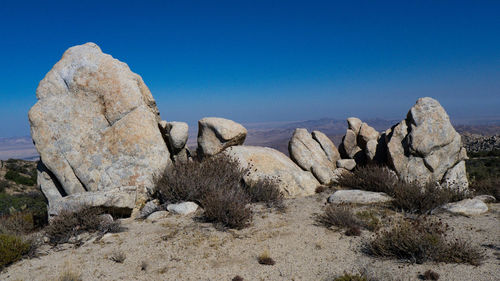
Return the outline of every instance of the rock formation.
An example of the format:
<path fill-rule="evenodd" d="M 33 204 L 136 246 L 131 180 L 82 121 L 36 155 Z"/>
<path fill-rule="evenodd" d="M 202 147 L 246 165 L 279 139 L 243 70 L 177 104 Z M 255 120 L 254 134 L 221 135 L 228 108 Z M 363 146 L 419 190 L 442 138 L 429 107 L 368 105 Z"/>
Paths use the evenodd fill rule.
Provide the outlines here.
<path fill-rule="evenodd" d="M 158 127 L 160 116 L 154 99 L 140 76 L 132 72 L 127 65 L 102 52 L 96 44 L 88 43 L 67 49 L 60 61 L 49 71 L 37 88 L 38 101 L 29 112 L 32 138 L 44 164 L 39 169 L 39 185 L 49 201 L 49 212 L 54 215 L 61 206 L 72 207 L 76 204 L 102 205 L 130 210 L 145 200 L 147 193 L 154 187 L 154 178 L 160 175 L 170 163 L 169 152 Z"/>
<path fill-rule="evenodd" d="M 162 133 L 167 144 L 173 161 L 179 161 L 183 162 L 187 161 L 190 156 L 190 152 L 186 146 L 188 139 L 188 124 L 184 122 L 173 122 L 161 121 L 160 126 Z"/>
<path fill-rule="evenodd" d="M 346 134 L 343 138 L 339 149 L 341 157 L 345 159 L 354 159 L 357 164 L 363 164 L 374 161 L 383 162 L 385 158 L 384 143 L 381 143 L 381 140 L 384 140 L 376 130 L 360 120 L 360 119 L 353 117 L 347 118 L 348 127 Z"/>
<path fill-rule="evenodd" d="M 267 178 L 278 180 L 278 185 L 284 196 L 289 197 L 305 196 L 314 194 L 316 189 L 320 184 L 311 173 L 303 170 L 299 167 L 284 154 L 271 148 L 251 146 L 233 146 L 223 151 L 231 157 L 237 160 L 243 169 L 250 168 L 249 172 L 244 178 L 245 183 L 251 188 L 256 183 L 260 180 Z"/>
<path fill-rule="evenodd" d="M 198 121 L 198 152 L 199 156 L 211 156 L 216 154 L 228 147 L 236 145 L 241 145 L 243 144 L 247 134 L 247 130 L 240 124 L 228 119 L 212 117 L 204 118 Z"/>
<path fill-rule="evenodd" d="M 289 144 L 289 153 L 292 160 L 303 169 L 311 172 L 318 180 L 321 184 L 328 184 L 334 181 L 336 178 L 334 171 L 336 167 L 336 162 L 340 157 L 339 153 L 334 145 L 328 137 L 319 131 L 314 131 L 312 135 L 306 129 L 298 128 L 294 132 Z"/>
<path fill-rule="evenodd" d="M 445 183 L 462 188 L 468 187 L 464 161 L 467 157 L 465 149 L 462 145 L 461 137 L 454 129 L 447 114 L 439 102 L 431 98 L 426 97 L 418 100 L 408 113 L 406 118 L 392 128 L 386 131 L 388 164 L 393 168 L 400 178 L 410 181 L 417 181 L 422 183 L 432 181 Z"/>

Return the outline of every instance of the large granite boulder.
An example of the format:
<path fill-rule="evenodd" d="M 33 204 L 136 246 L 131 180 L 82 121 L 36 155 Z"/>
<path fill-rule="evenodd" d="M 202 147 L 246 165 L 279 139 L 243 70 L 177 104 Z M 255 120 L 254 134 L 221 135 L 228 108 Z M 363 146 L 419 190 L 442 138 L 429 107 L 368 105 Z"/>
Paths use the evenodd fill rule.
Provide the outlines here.
<path fill-rule="evenodd" d="M 454 129 L 444 108 L 434 99 L 427 97 L 418 100 L 408 113 L 406 119 L 402 121 L 386 132 L 388 164 L 393 168 L 400 178 L 410 181 L 423 183 L 432 181 L 446 184 L 461 188 L 468 188 L 468 183 L 465 170 L 466 149 L 462 146 L 461 136 Z"/>
<path fill-rule="evenodd" d="M 301 128 L 297 128 L 294 132 L 289 144 L 289 153 L 292 160 L 304 170 L 312 172 L 321 184 L 329 184 L 333 182 L 336 177 L 333 172 L 336 167 L 336 161 L 339 157 L 338 152 L 333 144 L 325 135 L 318 131 L 315 131 L 314 136 L 307 131 L 307 129 Z M 322 148 L 327 147 L 327 152 Z M 335 161 L 330 160 L 330 158 L 335 159 Z M 318 138 L 322 141 L 317 141 Z"/>
<path fill-rule="evenodd" d="M 160 126 L 163 136 L 168 147 L 173 161 L 179 161 L 183 162 L 187 161 L 190 156 L 190 152 L 186 146 L 188 139 L 188 132 L 189 128 L 187 123 L 183 122 L 175 122 L 160 121 Z"/>
<path fill-rule="evenodd" d="M 198 136 L 197 140 L 198 144 L 198 152 L 200 156 L 211 156 L 216 154 L 228 147 L 238 145 L 242 145 L 244 142 L 248 131 L 240 124 L 228 119 L 212 117 L 207 117 L 198 121 Z"/>
<path fill-rule="evenodd" d="M 49 200 L 49 208 L 54 205 L 54 212 L 61 206 L 70 207 L 80 203 L 105 204 L 107 208 L 117 204 L 118 208 L 127 208 L 132 209 L 142 203 L 154 186 L 154 179 L 161 174 L 170 163 L 169 152 L 160 132 L 158 124 L 160 120 L 159 113 L 152 95 L 140 76 L 132 72 L 127 65 L 102 52 L 96 44 L 89 43 L 67 49 L 60 61 L 53 67 L 39 84 L 37 91 L 38 102 L 30 109 L 29 116 L 32 137 L 44 165 L 39 167 L 39 186 Z M 121 192 L 121 187 L 128 187 L 125 191 Z"/>
<path fill-rule="evenodd" d="M 248 174 L 244 178 L 245 183 L 251 188 L 259 181 L 267 178 L 277 180 L 280 189 L 284 196 L 289 197 L 293 197 L 306 196 L 314 194 L 316 189 L 320 184 L 310 172 L 303 170 L 299 167 L 284 154 L 272 148 L 252 146 L 233 146 L 222 151 L 237 161 L 243 169 L 249 169 Z"/>
<path fill-rule="evenodd" d="M 340 146 L 339 147 L 339 151 L 342 158 L 347 159 L 354 159 L 357 164 L 364 164 L 374 162 L 385 162 L 385 150 L 383 149 L 385 146 L 385 139 L 381 137 L 380 133 L 366 123 L 362 122 L 360 119 L 353 117 L 347 118 L 348 128 Z"/>

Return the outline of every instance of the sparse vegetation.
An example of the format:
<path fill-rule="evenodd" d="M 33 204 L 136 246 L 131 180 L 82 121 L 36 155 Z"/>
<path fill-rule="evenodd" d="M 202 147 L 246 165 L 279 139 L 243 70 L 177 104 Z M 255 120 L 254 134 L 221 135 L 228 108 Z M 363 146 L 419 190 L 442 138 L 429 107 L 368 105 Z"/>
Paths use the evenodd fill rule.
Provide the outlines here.
<path fill-rule="evenodd" d="M 466 160 L 466 168 L 469 180 L 473 182 L 478 181 L 490 179 L 500 178 L 500 156 L 496 155 L 496 156 L 485 157 L 473 158 Z"/>
<path fill-rule="evenodd" d="M 360 223 L 353 214 L 349 206 L 345 205 L 328 205 L 325 210 L 324 213 L 318 216 L 317 221 L 327 227 L 331 227 L 334 226 L 339 228 L 346 229 L 346 235 L 351 236 L 359 236 L 361 233 L 360 229 L 361 225 Z"/>
<path fill-rule="evenodd" d="M 275 265 L 275 261 L 270 257 L 269 251 L 266 250 L 258 256 L 258 263 L 262 265 Z"/>
<path fill-rule="evenodd" d="M 25 241 L 21 238 L 17 236 L 8 234 L 0 234 L 0 269 L 7 265 L 19 260 L 30 251 L 31 245 L 29 241 Z"/>
<path fill-rule="evenodd" d="M 473 265 L 479 265 L 484 258 L 483 252 L 479 249 L 470 245 L 470 243 L 458 239 L 451 242 L 446 240 L 446 233 L 449 229 L 448 225 L 436 220 L 431 219 L 424 217 L 420 217 L 411 221 L 401 220 L 391 229 L 378 233 L 374 239 L 366 245 L 366 252 L 373 256 L 394 258 L 417 263 L 422 263 L 428 261 L 455 263 L 467 263 Z"/>
<path fill-rule="evenodd" d="M 122 263 L 124 262 L 126 258 L 126 254 L 124 252 L 120 251 L 114 251 L 109 258 L 110 260 L 115 262 L 118 263 Z"/>
<path fill-rule="evenodd" d="M 422 276 L 423 280 L 439 280 L 440 275 L 432 270 L 426 270 Z"/>
<path fill-rule="evenodd" d="M 157 185 L 157 195 L 162 203 L 188 201 L 193 201 L 203 206 L 205 219 L 208 221 L 220 224 L 226 227 L 240 229 L 248 225 L 252 218 L 252 213 L 247 205 L 252 199 L 246 191 L 241 180 L 248 170 L 240 169 L 236 161 L 223 154 L 221 154 L 199 161 L 190 161 L 183 163 L 175 163 L 165 174 L 159 181 Z M 262 189 L 254 194 L 256 200 L 273 200 L 277 198 L 273 190 L 267 188 L 272 185 L 269 183 L 263 183 Z"/>
<path fill-rule="evenodd" d="M 75 272 L 70 270 L 67 270 L 63 272 L 59 278 L 58 281 L 82 281 L 81 274 Z"/>
<path fill-rule="evenodd" d="M 470 189 L 472 189 L 476 195 L 489 195 L 494 196 L 497 201 L 500 201 L 500 177 L 493 177 L 491 178 L 487 178 L 485 179 L 472 181 L 470 184 Z"/>
<path fill-rule="evenodd" d="M 370 231 L 375 231 L 379 229 L 381 224 L 380 219 L 376 216 L 372 210 L 365 210 L 356 213 L 356 217 L 360 220 L 364 228 L 365 228 Z"/>
<path fill-rule="evenodd" d="M 29 222 L 33 225 L 29 227 L 30 231 L 42 227 L 47 224 L 47 207 L 45 199 L 40 193 L 36 193 L 32 193 L 15 195 L 11 195 L 4 193 L 0 193 L 0 216 L 2 217 L 0 220 L 0 228 L 2 228 L 2 222 L 7 222 L 9 215 L 18 216 L 17 213 L 22 213 Z"/>
<path fill-rule="evenodd" d="M 369 281 L 366 276 L 358 274 L 355 274 L 345 273 L 342 275 L 337 277 L 332 281 Z"/>
<path fill-rule="evenodd" d="M 339 178 L 339 185 L 351 188 L 377 192 L 383 192 L 395 198 L 391 203 L 395 209 L 407 212 L 425 214 L 444 204 L 461 200 L 467 197 L 466 193 L 458 189 L 439 185 L 435 183 L 428 183 L 424 185 L 414 182 L 408 182 L 401 180 L 388 168 L 384 166 L 372 165 L 357 167 L 353 173 L 344 173 Z"/>
<path fill-rule="evenodd" d="M 280 190 L 278 186 L 278 179 L 265 178 L 253 184 L 251 188 L 247 187 L 246 186 L 245 190 L 250 197 L 251 202 L 260 202 L 265 203 L 269 207 L 283 208 L 283 195 Z"/>
<path fill-rule="evenodd" d="M 55 244 L 66 243 L 72 237 L 84 232 L 99 232 L 103 233 L 120 231 L 119 221 L 113 221 L 113 223 L 106 222 L 100 215 L 104 213 L 103 209 L 92 207 L 82 207 L 74 211 L 63 210 L 45 229 L 45 231 L 50 240 L 50 243 Z"/>

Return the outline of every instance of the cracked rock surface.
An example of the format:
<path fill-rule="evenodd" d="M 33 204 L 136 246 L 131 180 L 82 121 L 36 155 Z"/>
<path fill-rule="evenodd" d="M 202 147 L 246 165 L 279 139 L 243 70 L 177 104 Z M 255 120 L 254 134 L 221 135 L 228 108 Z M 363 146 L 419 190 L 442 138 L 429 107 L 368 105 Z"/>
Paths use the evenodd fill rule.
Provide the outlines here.
<path fill-rule="evenodd" d="M 72 199 L 85 197 L 85 193 L 98 192 L 89 196 L 93 198 L 107 192 L 117 193 L 120 187 L 129 186 L 136 188 L 131 200 L 127 200 L 127 207 L 133 208 L 137 201 L 145 197 L 146 191 L 153 187 L 153 178 L 163 172 L 170 162 L 169 153 L 158 127 L 160 116 L 152 95 L 140 76 L 132 72 L 126 64 L 105 53 L 93 42 L 69 48 L 40 83 L 36 91 L 38 102 L 30 109 L 29 116 L 32 137 L 43 162 L 43 180 L 39 182 L 42 191 L 48 195 L 49 205 L 54 205 L 54 201 L 63 200 L 74 194 L 81 194 Z M 108 206 L 114 202 L 107 202 Z"/>

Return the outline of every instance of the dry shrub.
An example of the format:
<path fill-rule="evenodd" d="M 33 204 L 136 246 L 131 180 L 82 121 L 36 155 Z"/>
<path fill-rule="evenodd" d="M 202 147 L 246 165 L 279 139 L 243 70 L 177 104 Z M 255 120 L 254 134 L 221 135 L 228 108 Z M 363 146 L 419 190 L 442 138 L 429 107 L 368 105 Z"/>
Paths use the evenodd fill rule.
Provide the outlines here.
<path fill-rule="evenodd" d="M 474 191 L 476 195 L 489 195 L 494 196 L 497 201 L 499 201 L 500 199 L 500 178 L 487 178 L 485 179 L 473 181 L 471 182 L 470 187 Z"/>
<path fill-rule="evenodd" d="M 460 240 L 455 240 L 449 243 L 446 239 L 446 233 L 449 228 L 447 224 L 443 224 L 440 220 L 435 220 L 424 217 L 420 217 L 412 221 L 402 220 L 389 230 L 379 232 L 372 241 L 366 244 L 366 252 L 373 256 L 394 258 L 417 263 L 422 263 L 428 261 L 454 263 L 468 263 L 474 265 L 479 265 L 484 258 L 483 252 L 470 244 Z"/>
<path fill-rule="evenodd" d="M 352 213 L 350 208 L 346 205 L 328 205 L 323 213 L 317 217 L 317 221 L 327 227 L 335 227 L 347 229 L 345 234 L 349 236 L 359 236 L 361 232 L 360 230 L 361 224 Z"/>
<path fill-rule="evenodd" d="M 411 183 L 400 181 L 398 183 L 389 193 L 394 199 L 392 202 L 393 207 L 397 209 L 412 213 L 427 214 L 433 210 L 447 203 L 461 200 L 467 197 L 467 194 L 463 191 L 449 187 L 444 186 L 442 187 L 435 183 L 429 183 L 423 186 L 417 183 Z"/>
<path fill-rule="evenodd" d="M 428 271 L 425 271 L 422 277 L 423 277 L 423 280 L 439 280 L 440 275 L 438 273 L 431 270 L 426 270 Z"/>
<path fill-rule="evenodd" d="M 387 193 L 395 186 L 398 181 L 397 176 L 389 168 L 385 166 L 377 165 L 371 164 L 373 165 L 368 165 L 356 167 L 354 171 L 350 173 L 342 173 L 338 178 L 338 184 L 343 187 L 347 187 L 350 188 L 376 192 L 383 192 Z"/>
<path fill-rule="evenodd" d="M 29 241 L 25 241 L 21 238 L 17 236 L 6 234 L 0 234 L 0 269 L 7 265 L 19 260 L 30 251 L 31 245 Z"/>
<path fill-rule="evenodd" d="M 379 218 L 374 214 L 374 211 L 370 210 L 365 210 L 356 213 L 356 216 L 360 221 L 363 227 L 370 231 L 377 231 L 380 227 L 381 223 Z"/>
<path fill-rule="evenodd" d="M 428 183 L 424 185 L 414 182 L 408 182 L 401 180 L 386 166 L 373 165 L 359 166 L 351 173 L 343 173 L 339 178 L 339 185 L 355 189 L 378 192 L 383 192 L 393 197 L 392 205 L 395 209 L 407 212 L 424 214 L 428 213 L 434 209 L 447 203 L 461 200 L 467 197 L 466 193 L 458 189 L 440 185 L 436 183 Z"/>
<path fill-rule="evenodd" d="M 243 187 L 242 178 L 249 171 L 240 168 L 237 162 L 225 154 L 219 154 L 215 156 L 206 158 L 200 161 L 196 160 L 183 163 L 177 162 L 170 168 L 166 172 L 157 184 L 157 189 L 156 194 L 162 203 L 189 201 L 193 201 L 203 206 L 205 219 L 208 221 L 217 223 L 230 228 L 240 229 L 248 225 L 252 217 L 252 213 L 247 205 L 252 200 Z M 256 192 L 260 199 L 271 199 L 275 196 L 274 191 L 265 189 L 270 185 L 266 184 L 261 191 L 263 193 Z"/>
<path fill-rule="evenodd" d="M 337 277 L 332 281 L 368 281 L 367 277 L 365 275 L 359 274 L 355 274 L 345 273 L 342 275 Z"/>
<path fill-rule="evenodd" d="M 258 263 L 262 265 L 275 265 L 275 261 L 271 258 L 268 251 L 264 251 L 263 253 L 258 256 Z"/>
<path fill-rule="evenodd" d="M 235 187 L 241 185 L 241 180 L 248 170 L 241 169 L 236 161 L 224 154 L 219 154 L 212 157 L 205 158 L 202 160 L 196 160 L 184 162 L 176 162 L 166 170 L 162 178 L 158 181 L 156 190 L 157 196 L 162 203 L 175 203 L 189 201 L 200 203 L 204 194 L 209 190 L 216 189 L 223 187 Z"/>
<path fill-rule="evenodd" d="M 108 222 L 101 216 L 104 212 L 103 209 L 95 207 L 80 207 L 73 211 L 65 210 L 61 211 L 59 215 L 51 221 L 51 223 L 44 229 L 49 239 L 51 244 L 55 244 L 66 243 L 72 237 L 84 232 L 99 232 L 103 233 L 110 232 L 117 232 L 121 231 L 121 226 L 119 221 Z"/>
<path fill-rule="evenodd" d="M 269 207 L 283 208 L 283 195 L 279 188 L 279 180 L 271 178 L 265 178 L 258 181 L 250 187 L 246 187 L 245 189 L 251 200 L 251 202 L 260 202 L 265 203 Z"/>
<path fill-rule="evenodd" d="M 204 209 L 204 216 L 207 221 L 221 224 L 227 228 L 242 229 L 248 225 L 252 218 L 252 213 L 250 209 L 247 205 L 250 201 L 248 195 L 240 188 L 222 188 L 209 190 L 205 193 L 201 202 Z"/>
<path fill-rule="evenodd" d="M 6 233 L 15 234 L 19 235 L 26 234 L 33 232 L 36 228 L 34 222 L 33 213 L 25 211 L 20 212 L 16 212 L 9 215 L 5 215 L 0 217 L 0 233 Z"/>

